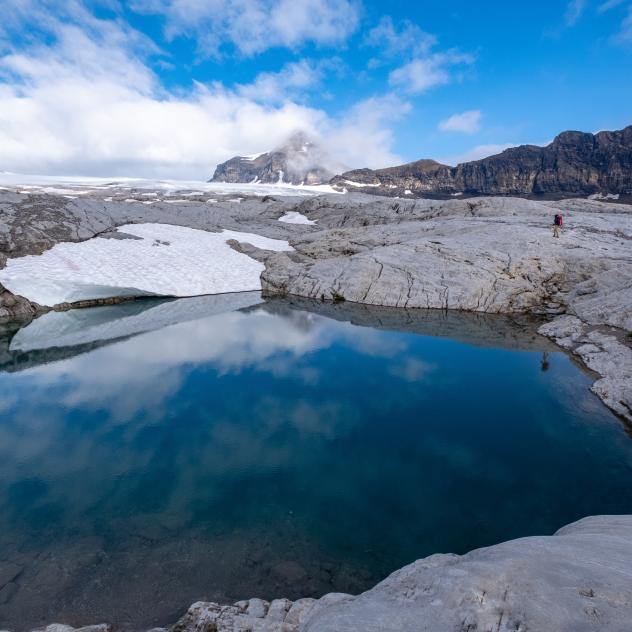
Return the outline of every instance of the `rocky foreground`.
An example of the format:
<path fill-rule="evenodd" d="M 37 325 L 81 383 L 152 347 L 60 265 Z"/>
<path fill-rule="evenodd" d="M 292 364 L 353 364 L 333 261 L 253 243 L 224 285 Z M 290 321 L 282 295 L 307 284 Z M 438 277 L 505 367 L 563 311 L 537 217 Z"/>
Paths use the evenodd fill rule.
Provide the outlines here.
<path fill-rule="evenodd" d="M 265 264 L 261 286 L 268 295 L 295 295 L 335 303 L 350 301 L 372 305 L 495 313 L 534 313 L 550 317 L 540 331 L 576 356 L 597 375 L 593 391 L 622 418 L 632 422 L 632 206 L 582 199 L 545 202 L 489 197 L 440 201 L 378 198 L 365 195 L 325 195 L 308 198 L 232 197 L 199 192 L 170 196 L 115 188 L 68 196 L 43 192 L 0 191 L 0 250 L 6 258 L 40 253 L 63 241 L 82 241 L 98 235 L 110 235 L 118 225 L 157 222 L 213 231 L 225 228 L 289 241 L 293 252 L 263 251 L 248 243 L 232 242 L 231 247 Z M 361 596 L 329 595 L 317 601 L 252 600 L 229 606 L 195 603 L 173 632 L 241 630 L 329 631 L 340 630 L 516 630 L 628 630 L 632 616 L 632 517 L 594 517 L 566 527 L 552 537 L 527 538 L 475 551 L 464 556 L 436 555 L 403 568 Z M 4 290 L 0 295 L 0 316 L 33 318 L 42 308 Z M 563 212 L 566 226 L 559 239 L 552 237 L 552 215 Z M 291 210 L 314 223 L 295 224 L 277 221 Z M 49 628 L 49 632 L 65 632 L 68 628 Z"/>
<path fill-rule="evenodd" d="M 481 632 L 571 631 L 576 632 L 603 631 L 626 632 L 632 620 L 632 516 L 596 516 L 565 526 L 553 536 L 524 538 L 473 551 L 465 555 L 437 554 L 417 561 L 397 571 L 370 590 L 358 596 L 333 593 L 319 599 L 273 600 L 250 599 L 226 606 L 207 602 L 196 602 L 168 632 L 369 632 L 436 631 Z M 103 624 L 80 628 L 77 632 L 107 632 L 112 628 Z M 50 625 L 45 632 L 74 632 L 70 626 Z M 161 628 L 152 632 L 167 632 Z"/>

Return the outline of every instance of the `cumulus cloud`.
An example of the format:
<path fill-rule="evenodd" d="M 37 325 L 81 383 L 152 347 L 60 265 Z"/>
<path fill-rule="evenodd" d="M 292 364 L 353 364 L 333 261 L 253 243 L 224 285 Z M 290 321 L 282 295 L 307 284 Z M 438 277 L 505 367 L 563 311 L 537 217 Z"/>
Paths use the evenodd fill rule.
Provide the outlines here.
<path fill-rule="evenodd" d="M 482 114 L 480 110 L 471 110 L 459 114 L 455 114 L 446 119 L 441 121 L 438 126 L 440 131 L 449 132 L 459 132 L 469 134 L 477 133 L 480 129 L 480 122 Z"/>
<path fill-rule="evenodd" d="M 448 84 L 453 80 L 452 70 L 454 66 L 473 63 L 474 59 L 471 55 L 463 54 L 453 51 L 448 51 L 444 53 L 437 53 L 426 57 L 415 59 L 401 67 L 392 71 L 389 76 L 389 83 L 412 94 L 419 94 L 425 92 L 433 87 Z"/>
<path fill-rule="evenodd" d="M 381 53 L 381 61 L 375 58 L 369 62 L 369 67 L 375 67 L 390 59 L 406 59 L 403 65 L 391 71 L 389 75 L 389 84 L 411 94 L 420 94 L 434 87 L 450 83 L 454 78 L 453 67 L 474 63 L 474 57 L 454 49 L 432 52 L 438 42 L 435 36 L 425 32 L 418 26 L 406 19 L 398 28 L 394 23 L 389 16 L 382 18 L 379 24 L 368 33 L 364 44 L 379 48 Z"/>
<path fill-rule="evenodd" d="M 136 0 L 131 4 L 135 10 L 163 16 L 165 20 L 165 33 L 168 38 L 185 37 L 195 37 L 200 52 L 213 57 L 220 56 L 225 48 L 234 49 L 247 57 L 274 47 L 284 47 L 295 49 L 308 42 L 320 45 L 340 45 L 356 30 L 359 19 L 359 8 L 353 0 Z"/>
<path fill-rule="evenodd" d="M 304 59 L 299 61 L 285 64 L 279 72 L 261 72 L 251 84 L 240 84 L 236 86 L 236 91 L 242 96 L 259 101 L 271 103 L 282 103 L 290 98 L 295 99 L 303 97 L 315 88 L 321 85 L 328 73 L 339 73 L 342 68 L 342 63 L 338 58 L 315 61 Z"/>
<path fill-rule="evenodd" d="M 332 155 L 338 157 L 342 164 L 374 168 L 396 165 L 403 162 L 402 158 L 388 150 L 394 143 L 393 132 L 388 123 L 401 119 L 411 110 L 411 104 L 392 93 L 366 99 L 355 104 L 342 118 L 339 122 L 325 121 L 323 141 L 327 146 Z"/>
<path fill-rule="evenodd" d="M 287 95 L 317 84 L 325 66 L 299 62 L 273 74 L 260 76 L 253 84 L 230 89 L 218 83 L 204 85 L 197 83 L 176 92 L 167 90 L 153 73 L 148 60 L 162 54 L 157 46 L 120 19 L 98 19 L 73 0 L 63 6 L 77 9 L 66 17 L 46 11 L 46 3 L 33 0 L 8 0 L 27 16 L 29 6 L 41 19 L 37 25 L 45 34 L 0 57 L 0 170 L 70 175 L 136 176 L 203 179 L 211 175 L 214 165 L 233 156 L 265 151 L 285 141 L 297 129 L 317 137 L 321 135 L 341 152 L 345 164 L 379 166 L 399 161 L 391 152 L 393 139 L 389 128 L 381 127 L 407 107 L 396 99 L 377 100 L 377 111 L 369 113 L 362 102 L 333 120 L 322 110 L 293 102 Z M 11 26 L 4 22 L 1 36 L 6 44 Z M 392 113 L 385 111 L 388 104 L 395 109 Z"/>
<path fill-rule="evenodd" d="M 365 44 L 373 47 L 380 48 L 382 58 L 399 56 L 403 54 L 417 56 L 426 54 L 437 42 L 437 38 L 433 35 L 422 30 L 419 26 L 408 20 L 404 20 L 399 30 L 390 16 L 384 16 L 380 21 L 377 26 L 369 30 L 364 40 Z M 377 65 L 377 60 L 373 60 L 371 65 Z"/>

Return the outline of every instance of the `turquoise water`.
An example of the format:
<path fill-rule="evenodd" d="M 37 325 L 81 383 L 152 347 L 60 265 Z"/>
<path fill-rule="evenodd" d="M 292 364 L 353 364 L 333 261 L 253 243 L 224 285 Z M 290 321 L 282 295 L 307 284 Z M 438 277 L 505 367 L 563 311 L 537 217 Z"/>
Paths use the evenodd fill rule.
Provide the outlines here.
<path fill-rule="evenodd" d="M 536 333 L 534 324 L 493 317 L 282 302 L 262 303 L 256 294 L 231 305 L 216 299 L 137 304 L 48 316 L 21 330 L 6 329 L 0 343 L 0 587 L 0 626 L 18 630 L 55 620 L 74 624 L 110 621 L 130 629 L 168 623 L 195 599 L 230 601 L 253 596 L 317 596 L 330 591 L 357 592 L 366 589 L 400 566 L 434 552 L 462 552 L 515 537 L 551 533 L 568 522 L 595 513 L 632 513 L 632 441 L 621 424 L 588 389 L 593 379 Z"/>

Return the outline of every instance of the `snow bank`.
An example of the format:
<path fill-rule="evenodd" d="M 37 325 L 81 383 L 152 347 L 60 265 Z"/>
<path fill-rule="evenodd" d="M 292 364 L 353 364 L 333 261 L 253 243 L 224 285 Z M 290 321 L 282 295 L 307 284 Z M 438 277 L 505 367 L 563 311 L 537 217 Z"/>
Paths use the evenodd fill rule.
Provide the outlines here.
<path fill-rule="evenodd" d="M 350 180 L 344 180 L 345 183 L 350 186 L 357 187 L 378 187 L 382 185 L 379 183 L 363 183 Z"/>
<path fill-rule="evenodd" d="M 116 239 L 96 238 L 80 243 L 60 243 L 41 255 L 7 260 L 6 268 L 0 271 L 0 283 L 12 292 L 42 305 L 52 306 L 60 303 L 117 296 L 136 296 L 149 295 L 182 297 L 256 290 L 261 290 L 260 275 L 264 268 L 263 264 L 242 253 L 236 252 L 225 242 L 232 240 L 249 243 L 259 248 L 280 251 L 293 250 L 286 241 L 266 238 L 255 234 L 225 230 L 217 233 L 164 224 L 138 224 L 121 226 L 119 231 L 141 239 Z"/>
<path fill-rule="evenodd" d="M 240 160 L 252 162 L 264 154 L 266 152 L 260 152 L 262 153 L 258 153 L 242 156 L 241 155 Z"/>
<path fill-rule="evenodd" d="M 597 193 L 590 195 L 589 195 L 587 199 L 592 200 L 618 200 L 620 196 L 617 194 L 606 193 L 606 194 L 599 192 L 601 193 Z"/>
<path fill-rule="evenodd" d="M 294 211 L 290 211 L 281 216 L 278 221 L 294 224 L 314 225 L 317 222 L 314 220 L 310 220 L 304 215 L 298 212 Z"/>

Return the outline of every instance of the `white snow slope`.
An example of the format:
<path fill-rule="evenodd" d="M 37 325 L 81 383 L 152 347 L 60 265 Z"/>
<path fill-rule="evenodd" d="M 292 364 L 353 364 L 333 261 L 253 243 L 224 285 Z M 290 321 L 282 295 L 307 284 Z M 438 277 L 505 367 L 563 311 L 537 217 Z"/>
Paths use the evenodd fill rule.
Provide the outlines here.
<path fill-rule="evenodd" d="M 314 225 L 317 221 L 308 219 L 307 217 L 299 212 L 293 211 L 289 211 L 279 218 L 279 221 L 286 223 L 297 224 Z"/>
<path fill-rule="evenodd" d="M 6 267 L 0 271 L 0 283 L 12 292 L 42 305 L 53 306 L 60 303 L 117 296 L 132 296 L 149 295 L 182 297 L 256 290 L 261 290 L 260 275 L 264 268 L 263 264 L 242 253 L 236 252 L 226 242 L 231 239 L 248 243 L 263 249 L 281 251 L 293 250 L 286 241 L 271 239 L 254 234 L 225 230 L 215 233 L 172 225 L 148 223 L 122 226 L 117 230 L 142 239 L 118 239 L 96 238 L 80 243 L 60 243 L 41 255 L 29 256 L 7 260 Z"/>

